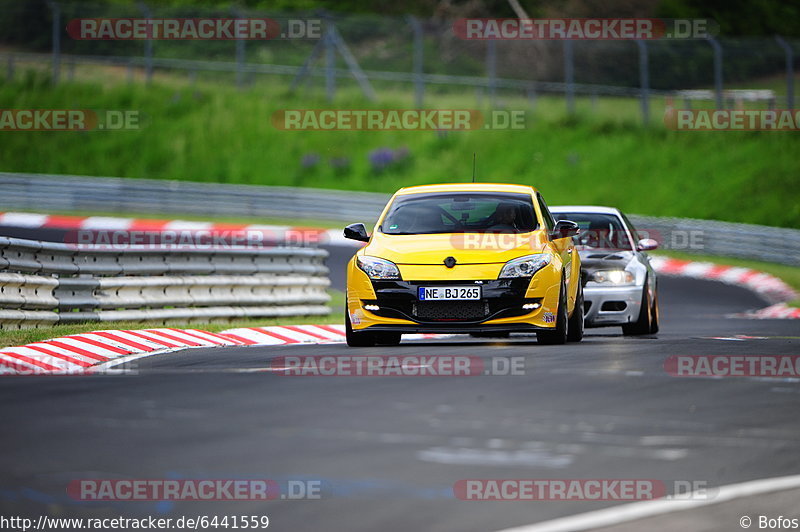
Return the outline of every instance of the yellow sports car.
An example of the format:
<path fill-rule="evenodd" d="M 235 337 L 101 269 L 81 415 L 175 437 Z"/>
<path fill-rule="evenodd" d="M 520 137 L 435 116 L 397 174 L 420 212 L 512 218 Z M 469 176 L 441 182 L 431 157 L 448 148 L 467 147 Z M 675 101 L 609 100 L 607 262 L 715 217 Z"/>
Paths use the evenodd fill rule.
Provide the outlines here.
<path fill-rule="evenodd" d="M 541 195 L 535 188 L 524 185 L 469 183 L 428 185 L 404 188 L 396 192 L 384 209 L 370 237 L 363 223 L 350 224 L 344 231 L 345 237 L 367 243 L 348 263 L 345 319 L 347 344 L 352 346 L 390 345 L 400 343 L 402 333 L 468 333 L 477 336 L 503 336 L 516 332 L 536 332 L 538 343 L 561 344 L 567 341 L 580 341 L 583 335 L 583 291 L 580 259 L 571 237 L 578 233 L 578 225 L 568 220 L 554 221 Z"/>

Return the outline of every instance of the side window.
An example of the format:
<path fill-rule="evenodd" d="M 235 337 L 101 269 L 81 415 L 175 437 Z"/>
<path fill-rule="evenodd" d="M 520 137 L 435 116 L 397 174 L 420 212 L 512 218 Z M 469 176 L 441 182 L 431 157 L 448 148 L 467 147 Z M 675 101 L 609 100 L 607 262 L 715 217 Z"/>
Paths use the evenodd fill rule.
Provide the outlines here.
<path fill-rule="evenodd" d="M 546 228 L 548 232 L 554 230 L 555 222 L 551 213 L 550 212 L 548 207 L 540 193 L 537 193 L 537 200 L 539 203 L 543 218 L 544 223 Z"/>

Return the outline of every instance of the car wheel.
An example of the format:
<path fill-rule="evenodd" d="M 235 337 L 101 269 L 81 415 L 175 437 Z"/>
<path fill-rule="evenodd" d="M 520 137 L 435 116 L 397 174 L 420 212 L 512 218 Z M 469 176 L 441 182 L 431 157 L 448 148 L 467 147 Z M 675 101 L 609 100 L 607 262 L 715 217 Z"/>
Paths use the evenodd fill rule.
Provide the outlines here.
<path fill-rule="evenodd" d="M 574 342 L 579 342 L 582 340 L 584 332 L 584 301 L 583 288 L 581 283 L 578 284 L 578 292 L 572 316 L 569 318 L 567 330 L 567 341 Z"/>
<path fill-rule="evenodd" d="M 399 345 L 401 341 L 402 333 L 386 332 L 384 333 L 374 333 L 375 343 L 382 345 Z"/>
<path fill-rule="evenodd" d="M 366 332 L 357 332 L 352 329 L 349 312 L 345 307 L 346 344 L 351 347 L 371 347 L 375 345 L 375 337 L 372 333 Z"/>
<path fill-rule="evenodd" d="M 651 314 L 651 318 L 650 333 L 655 334 L 659 332 L 659 316 L 658 299 L 657 288 L 656 291 L 652 307 Z"/>
<path fill-rule="evenodd" d="M 646 279 L 643 288 L 642 300 L 641 302 L 640 313 L 636 322 L 622 325 L 623 334 L 633 336 L 650 334 L 652 321 L 652 306 L 650 300 L 647 281 Z"/>
<path fill-rule="evenodd" d="M 556 322 L 556 327 L 551 331 L 541 331 L 537 332 L 537 340 L 539 344 L 548 345 L 560 345 L 566 343 L 567 339 L 567 306 L 565 285 L 562 278 L 560 291 Z"/>

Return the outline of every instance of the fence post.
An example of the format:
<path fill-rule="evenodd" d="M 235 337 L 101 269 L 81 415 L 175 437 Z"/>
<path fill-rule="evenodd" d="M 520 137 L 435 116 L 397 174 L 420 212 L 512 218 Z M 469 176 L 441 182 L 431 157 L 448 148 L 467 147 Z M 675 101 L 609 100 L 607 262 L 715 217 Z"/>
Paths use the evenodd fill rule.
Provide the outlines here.
<path fill-rule="evenodd" d="M 59 3 L 52 1 L 47 3 L 52 11 L 53 20 L 52 25 L 52 79 L 54 84 L 58 84 L 60 75 L 61 49 L 61 30 L 60 17 L 61 13 Z"/>
<path fill-rule="evenodd" d="M 326 96 L 328 101 L 333 101 L 336 89 L 335 68 L 335 44 L 332 32 L 332 22 L 330 18 L 326 18 L 325 32 L 323 36 L 325 49 L 325 67 L 326 89 Z"/>
<path fill-rule="evenodd" d="M 567 111 L 569 115 L 573 115 L 575 111 L 574 90 L 575 92 L 574 81 L 574 63 L 573 42 L 569 38 L 564 41 L 564 62 L 565 84 L 565 92 Z"/>
<path fill-rule="evenodd" d="M 489 98 L 491 107 L 495 107 L 496 101 L 496 41 L 492 38 L 487 39 L 486 62 L 486 66 L 488 81 L 488 86 Z"/>
<path fill-rule="evenodd" d="M 537 94 L 535 85 L 531 85 L 526 91 L 529 102 L 531 106 L 531 108 L 535 109 L 537 101 Z"/>
<path fill-rule="evenodd" d="M 150 84 L 152 79 L 153 69 L 153 42 L 152 38 L 145 39 L 145 74 L 146 84 Z M 143 2 L 139 2 L 138 5 L 145 19 L 149 19 L 152 18 L 152 14 L 148 6 Z"/>
<path fill-rule="evenodd" d="M 244 73 L 243 69 L 245 60 L 245 39 L 237 39 L 235 45 L 236 75 L 236 84 L 238 89 L 242 89 L 244 82 Z M 231 10 L 237 19 L 245 18 L 242 12 L 239 9 L 235 8 Z"/>
<path fill-rule="evenodd" d="M 355 57 L 349 49 L 341 36 L 335 26 L 331 26 L 331 39 L 335 48 L 343 58 L 350 72 L 359 84 L 365 96 L 372 101 L 376 101 L 376 95 L 366 75 L 360 67 Z"/>
<path fill-rule="evenodd" d="M 791 45 L 780 36 L 776 35 L 775 37 L 778 43 L 783 49 L 785 53 L 785 62 L 787 85 L 787 109 L 794 109 L 794 79 L 793 50 Z"/>
<path fill-rule="evenodd" d="M 643 125 L 649 125 L 649 70 L 648 51 L 646 42 L 643 40 L 636 40 L 639 53 L 640 94 Z"/>
<path fill-rule="evenodd" d="M 408 15 L 406 18 L 412 29 L 413 33 L 413 69 L 415 89 L 415 107 L 420 110 L 423 106 L 424 96 L 423 61 L 423 55 L 424 51 L 423 44 L 423 34 L 421 25 L 414 15 Z"/>
<path fill-rule="evenodd" d="M 714 50 L 714 69 L 715 95 L 716 105 L 717 109 L 723 109 L 723 90 L 722 69 L 723 53 L 722 48 L 718 41 L 709 35 L 707 38 Z"/>

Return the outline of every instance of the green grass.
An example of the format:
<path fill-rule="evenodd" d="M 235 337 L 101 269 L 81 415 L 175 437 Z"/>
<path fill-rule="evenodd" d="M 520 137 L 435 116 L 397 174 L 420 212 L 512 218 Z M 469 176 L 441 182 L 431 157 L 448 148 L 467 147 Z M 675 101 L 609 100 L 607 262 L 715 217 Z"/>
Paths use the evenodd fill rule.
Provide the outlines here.
<path fill-rule="evenodd" d="M 270 78 L 241 92 L 224 84 L 200 82 L 190 87 L 182 77 L 159 75 L 151 87 L 124 83 L 124 75 L 52 86 L 44 73 L 19 73 L 14 82 L 0 85 L 0 108 L 74 108 L 139 110 L 145 117 L 140 131 L 49 132 L 3 132 L 0 147 L 0 170 L 329 188 L 389 192 L 409 185 L 470 179 L 473 152 L 477 153 L 478 178 L 483 181 L 528 183 L 540 188 L 550 204 L 589 203 L 613 205 L 635 214 L 681 216 L 794 227 L 800 226 L 800 204 L 797 200 L 800 141 L 797 134 L 774 132 L 679 132 L 667 130 L 661 121 L 664 100 L 652 100 L 653 125 L 643 128 L 638 119 L 638 102 L 629 98 L 578 99 L 576 118 L 566 118 L 562 97 L 540 96 L 534 109 L 526 99 L 506 92 L 499 96 L 499 107 L 527 110 L 527 127 L 520 130 L 481 130 L 443 134 L 430 131 L 280 131 L 271 124 L 272 113 L 281 109 L 330 107 L 317 88 L 294 95 L 285 92 L 286 79 Z M 334 106 L 341 108 L 406 108 L 412 106 L 412 92 L 377 84 L 380 102 L 366 103 L 355 88 L 343 81 Z M 476 108 L 475 94 L 430 90 L 426 94 L 426 106 L 441 108 Z M 368 153 L 380 147 L 408 149 L 408 159 L 381 172 L 372 169 Z M 314 153 L 321 161 L 305 169 L 300 161 Z M 349 167 L 337 169 L 330 162 L 336 158 L 349 160 Z M 487 111 L 485 97 L 479 109 Z M 303 218 L 313 218 L 313 213 L 302 213 Z"/>
<path fill-rule="evenodd" d="M 344 293 L 341 291 L 329 289 L 331 313 L 326 316 L 287 317 L 267 319 L 238 320 L 227 323 L 211 323 L 207 324 L 193 323 L 170 323 L 166 326 L 161 322 L 144 323 L 140 322 L 108 322 L 104 323 L 92 322 L 27 329 L 0 329 L 0 348 L 23 345 L 69 335 L 109 329 L 117 330 L 126 329 L 132 330 L 165 327 L 201 329 L 212 332 L 218 332 L 228 329 L 244 327 L 259 327 L 279 325 L 318 324 L 343 324 L 344 300 Z"/>
<path fill-rule="evenodd" d="M 678 259 L 687 260 L 708 262 L 723 265 L 748 268 L 770 274 L 781 279 L 787 284 L 793 288 L 796 292 L 800 293 L 800 268 L 792 266 L 761 261 L 728 257 L 714 256 L 668 250 L 651 252 L 658 255 L 663 255 Z M 800 307 L 800 299 L 788 302 L 788 304 L 792 306 Z"/>

